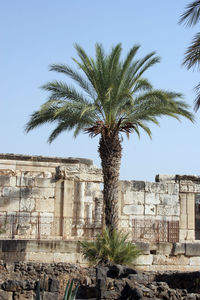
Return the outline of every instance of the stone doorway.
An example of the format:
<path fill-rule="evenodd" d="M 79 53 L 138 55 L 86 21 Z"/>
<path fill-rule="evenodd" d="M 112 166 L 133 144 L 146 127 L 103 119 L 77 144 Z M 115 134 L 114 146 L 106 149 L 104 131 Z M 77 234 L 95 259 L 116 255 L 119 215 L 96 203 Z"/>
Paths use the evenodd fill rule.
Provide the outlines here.
<path fill-rule="evenodd" d="M 196 194 L 195 197 L 195 240 L 200 240 L 200 194 Z"/>

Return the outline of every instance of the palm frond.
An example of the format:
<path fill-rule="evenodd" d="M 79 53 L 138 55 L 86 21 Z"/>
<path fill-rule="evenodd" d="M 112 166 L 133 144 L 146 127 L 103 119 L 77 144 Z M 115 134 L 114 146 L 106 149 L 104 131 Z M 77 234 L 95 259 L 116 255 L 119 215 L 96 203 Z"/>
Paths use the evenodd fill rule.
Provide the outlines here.
<path fill-rule="evenodd" d="M 179 119 L 181 115 L 193 121 L 193 117 L 189 110 L 188 105 L 181 101 L 182 95 L 179 93 L 170 92 L 162 90 L 155 90 L 149 81 L 142 76 L 149 68 L 159 62 L 159 59 L 153 51 L 141 59 L 135 58 L 140 46 L 136 45 L 131 48 L 124 60 L 120 60 L 122 50 L 121 43 L 114 46 L 109 54 L 106 54 L 101 44 L 97 43 L 95 47 L 96 55 L 95 59 L 88 56 L 83 48 L 76 43 L 75 48 L 79 59 L 73 59 L 81 71 L 79 73 L 68 66 L 63 64 L 55 64 L 51 65 L 50 70 L 65 74 L 77 84 L 81 87 L 80 91 L 63 81 L 51 81 L 41 87 L 50 93 L 49 100 L 44 103 L 39 110 L 32 114 L 29 121 L 26 126 L 27 132 L 45 123 L 52 123 L 56 124 L 55 128 L 48 139 L 51 143 L 61 132 L 65 131 L 73 130 L 75 136 L 82 131 L 87 133 L 92 137 L 112 130 L 124 133 L 128 136 L 134 132 L 139 136 L 139 132 L 140 128 L 146 131 L 148 135 L 152 135 L 147 122 L 159 125 L 158 118 L 164 115 Z"/>
<path fill-rule="evenodd" d="M 94 265 L 98 263 L 102 263 L 113 262 L 119 264 L 131 265 L 138 256 L 140 252 L 133 243 L 128 241 L 128 235 L 122 231 L 113 230 L 112 233 L 109 229 L 105 229 L 102 235 L 98 233 L 94 241 L 86 241 L 80 242 L 81 250 L 84 258 L 88 260 L 91 265 Z"/>
<path fill-rule="evenodd" d="M 183 63 L 187 68 L 188 69 L 197 67 L 198 70 L 200 67 L 200 33 L 197 33 L 194 38 L 191 44 L 187 49 L 185 55 L 185 57 Z"/>
<path fill-rule="evenodd" d="M 186 6 L 186 8 L 185 12 L 181 15 L 179 22 L 180 23 L 178 24 L 185 23 L 186 26 L 191 26 L 196 25 L 196 24 L 200 19 L 200 1 L 198 0 L 199 1 L 194 1 L 190 3 Z"/>
<path fill-rule="evenodd" d="M 78 72 L 74 70 L 70 67 L 64 64 L 52 64 L 50 67 L 50 71 L 55 71 L 59 73 L 62 73 L 68 76 L 76 82 L 77 82 L 80 87 L 93 98 L 94 98 L 96 93 L 94 89 L 88 80 L 84 79 Z"/>

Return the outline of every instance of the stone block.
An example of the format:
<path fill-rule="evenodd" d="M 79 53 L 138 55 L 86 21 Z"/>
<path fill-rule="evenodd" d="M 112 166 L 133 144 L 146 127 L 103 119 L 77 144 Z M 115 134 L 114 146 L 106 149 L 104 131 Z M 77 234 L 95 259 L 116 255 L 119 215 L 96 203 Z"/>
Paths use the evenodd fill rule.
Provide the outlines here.
<path fill-rule="evenodd" d="M 187 214 L 187 194 L 180 193 L 179 195 L 180 201 L 180 214 Z"/>
<path fill-rule="evenodd" d="M 174 243 L 173 246 L 172 254 L 176 256 L 177 255 L 185 255 L 186 253 L 186 244 L 184 243 Z"/>
<path fill-rule="evenodd" d="M 134 191 L 139 191 L 137 192 L 141 191 L 144 191 L 145 186 L 145 182 L 143 181 L 131 181 L 131 190 Z"/>
<path fill-rule="evenodd" d="M 148 265 L 152 265 L 153 261 L 153 255 L 149 254 L 151 255 L 141 255 L 136 259 L 135 263 L 136 267 L 138 265 L 145 265 L 143 266 Z"/>
<path fill-rule="evenodd" d="M 56 262 L 75 263 L 78 263 L 82 261 L 83 260 L 80 253 L 61 253 L 57 252 L 59 253 L 54 253 L 53 256 L 53 261 Z"/>
<path fill-rule="evenodd" d="M 88 202 L 92 203 L 93 201 L 93 197 L 91 196 L 85 196 L 84 198 L 84 202 Z"/>
<path fill-rule="evenodd" d="M 58 293 L 46 292 L 44 292 L 44 300 L 57 300 L 59 295 Z"/>
<path fill-rule="evenodd" d="M 193 230 L 187 230 L 187 238 L 186 239 L 190 241 L 194 241 L 195 239 L 195 231 Z"/>
<path fill-rule="evenodd" d="M 149 255 L 150 253 L 150 245 L 147 241 L 146 243 L 144 242 L 135 242 L 135 244 L 138 250 L 139 249 L 141 252 L 141 254 L 145 255 Z"/>
<path fill-rule="evenodd" d="M 29 240 L 26 245 L 26 252 L 38 252 L 38 248 L 40 252 L 49 253 L 78 253 L 80 249 L 80 246 L 78 242 L 76 241 L 65 241 L 45 240 L 41 240 L 35 241 Z M 22 241 L 19 241 L 19 245 L 20 243 Z"/>
<path fill-rule="evenodd" d="M 145 215 L 155 215 L 156 213 L 156 206 L 154 205 L 145 205 Z"/>
<path fill-rule="evenodd" d="M 48 199 L 36 199 L 36 204 L 35 208 L 36 212 L 48 212 L 53 213 L 54 211 L 54 199 L 50 199 L 52 198 Z"/>
<path fill-rule="evenodd" d="M 5 197 L 15 198 L 19 198 L 20 194 L 20 189 L 16 187 L 4 187 L 2 192 L 2 196 Z"/>
<path fill-rule="evenodd" d="M 187 230 L 185 229 L 180 229 L 179 232 L 179 238 L 180 242 L 182 242 L 186 240 L 187 236 Z"/>
<path fill-rule="evenodd" d="M 16 185 L 16 177 L 14 176 L 0 176 L 0 187 L 15 187 Z"/>
<path fill-rule="evenodd" d="M 162 174 L 157 174 L 155 178 L 156 182 L 174 182 L 176 178 L 176 175 Z"/>
<path fill-rule="evenodd" d="M 168 191 L 168 185 L 165 183 L 158 183 L 160 182 L 155 183 L 149 182 L 145 182 L 145 190 L 146 192 L 155 193 L 167 193 Z"/>
<path fill-rule="evenodd" d="M 184 244 L 186 245 L 186 255 L 189 256 L 198 256 L 196 257 L 200 256 L 200 242 L 196 242 L 192 243 L 188 243 Z"/>
<path fill-rule="evenodd" d="M 26 187 L 28 186 L 24 187 L 21 187 L 20 190 L 20 197 L 25 198 L 29 198 L 33 197 L 33 194 L 32 187 Z"/>
<path fill-rule="evenodd" d="M 195 192 L 195 184 L 188 184 L 188 192 L 193 192 L 191 193 Z"/>
<path fill-rule="evenodd" d="M 180 208 L 178 204 L 174 206 L 164 205 L 158 205 L 157 208 L 157 215 L 166 216 L 179 216 L 180 214 Z"/>
<path fill-rule="evenodd" d="M 179 197 L 178 195 L 174 195 L 170 194 L 172 195 L 166 194 L 160 194 L 159 196 L 161 204 L 163 205 L 167 205 L 172 206 L 177 205 L 179 202 Z"/>
<path fill-rule="evenodd" d="M 153 265 L 189 265 L 189 258 L 183 255 L 177 256 L 169 256 L 169 257 L 165 255 L 161 255 L 157 254 L 159 255 L 154 255 L 153 261 Z"/>
<path fill-rule="evenodd" d="M 129 214 L 138 215 L 143 215 L 144 213 L 144 205 L 125 205 L 123 209 L 123 213 L 126 214 L 131 215 Z"/>
<path fill-rule="evenodd" d="M 40 215 L 41 218 L 44 218 L 41 220 L 46 220 L 44 219 L 49 220 L 50 223 L 52 219 L 53 219 L 54 215 L 53 213 L 43 212 L 41 212 Z"/>
<path fill-rule="evenodd" d="M 186 184 L 180 184 L 180 192 L 188 192 L 188 185 Z"/>
<path fill-rule="evenodd" d="M 188 263 L 192 266 L 199 266 L 200 268 L 200 257 L 199 255 L 199 257 L 190 257 L 190 262 Z M 200 252 L 199 254 L 200 255 Z"/>
<path fill-rule="evenodd" d="M 13 293 L 12 292 L 8 292 L 6 291 L 0 290 L 0 300 L 12 300 L 13 298 Z"/>
<path fill-rule="evenodd" d="M 127 191 L 124 194 L 124 204 L 136 204 L 134 205 L 140 204 L 138 205 L 144 204 L 144 192 Z"/>
<path fill-rule="evenodd" d="M 187 207 L 188 223 L 188 229 L 193 230 L 195 229 L 195 195 L 192 193 L 188 193 L 187 196 Z"/>
<path fill-rule="evenodd" d="M 55 189 L 53 188 L 40 188 L 36 187 L 38 188 L 33 188 L 32 191 L 33 196 L 36 198 L 54 198 L 55 196 Z"/>
<path fill-rule="evenodd" d="M 128 228 L 129 226 L 129 220 L 120 220 L 120 227 L 123 228 Z"/>
<path fill-rule="evenodd" d="M 35 178 L 35 185 L 36 187 L 47 188 L 54 188 L 55 186 L 55 180 L 54 180 L 50 178 Z"/>
<path fill-rule="evenodd" d="M 17 292 L 14 293 L 14 298 L 11 299 L 18 300 L 28 300 L 26 299 L 30 300 L 34 300 L 35 299 L 35 295 L 33 291 L 23 291 L 23 293 Z"/>
<path fill-rule="evenodd" d="M 0 212 L 7 212 L 7 211 L 11 213 L 12 212 L 18 212 L 19 210 L 19 200 L 18 198 L 14 198 L 0 197 Z"/>
<path fill-rule="evenodd" d="M 26 255 L 26 260 L 30 261 L 31 262 L 35 262 L 50 263 L 54 262 L 54 253 L 41 252 L 37 251 L 38 252 L 27 252 Z"/>
<path fill-rule="evenodd" d="M 173 195 L 179 195 L 179 184 L 173 183 L 168 183 L 168 194 Z"/>
<path fill-rule="evenodd" d="M 120 181 L 121 191 L 124 193 L 128 191 L 143 192 L 144 192 L 145 183 L 142 181 Z"/>
<path fill-rule="evenodd" d="M 187 218 L 188 220 L 188 215 L 186 214 L 180 214 L 180 224 L 179 222 L 180 229 L 185 229 L 185 231 L 188 227 L 188 226 L 187 223 L 188 225 L 188 221 Z"/>
<path fill-rule="evenodd" d="M 17 186 L 20 187 L 33 187 L 35 184 L 35 178 L 31 177 L 19 176 L 17 178 Z"/>
<path fill-rule="evenodd" d="M 200 184 L 195 184 L 194 189 L 194 190 L 196 193 L 200 193 Z"/>
<path fill-rule="evenodd" d="M 31 198 L 22 198 L 21 200 L 20 198 L 19 209 L 20 211 L 27 212 L 31 212 L 35 210 L 35 199 Z"/>
<path fill-rule="evenodd" d="M 150 204 L 148 205 L 155 204 L 160 204 L 159 194 L 147 192 L 145 194 L 145 204 Z"/>
<path fill-rule="evenodd" d="M 156 243 L 154 247 L 155 251 L 156 249 L 156 254 L 166 255 L 167 256 L 171 255 L 173 246 L 172 243 L 164 242 L 160 243 Z"/>

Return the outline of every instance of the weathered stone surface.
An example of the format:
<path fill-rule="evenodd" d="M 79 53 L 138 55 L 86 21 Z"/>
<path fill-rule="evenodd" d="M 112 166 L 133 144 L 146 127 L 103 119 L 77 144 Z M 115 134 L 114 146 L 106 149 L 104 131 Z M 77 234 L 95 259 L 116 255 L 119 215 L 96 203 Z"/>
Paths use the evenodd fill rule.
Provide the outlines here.
<path fill-rule="evenodd" d="M 157 193 L 167 193 L 168 191 L 168 185 L 164 183 L 159 183 L 145 182 L 145 190 L 146 192 Z"/>
<path fill-rule="evenodd" d="M 129 214 L 142 215 L 144 214 L 144 205 L 125 205 L 123 209 L 123 213 L 126 214 L 131 215 Z"/>
<path fill-rule="evenodd" d="M 135 241 L 136 246 L 141 252 L 144 256 L 145 255 L 150 254 L 150 244 L 146 242 L 145 244 L 145 242 L 141 242 L 137 241 L 136 243 Z"/>
<path fill-rule="evenodd" d="M 147 193 L 146 191 L 145 196 L 145 204 L 151 205 L 151 204 L 155 205 L 156 204 L 160 204 L 160 202 L 159 195 L 155 193 Z"/>
<path fill-rule="evenodd" d="M 155 215 L 156 213 L 156 206 L 154 205 L 145 205 L 145 215 Z"/>
<path fill-rule="evenodd" d="M 179 197 L 178 195 L 164 194 L 160 194 L 159 197 L 160 201 L 162 205 L 168 205 L 173 207 L 174 206 L 178 204 L 179 202 Z"/>
<path fill-rule="evenodd" d="M 174 243 L 173 245 L 173 249 L 172 251 L 173 255 L 185 255 L 186 251 L 186 244 L 184 243 Z"/>
<path fill-rule="evenodd" d="M 180 209 L 179 205 L 174 206 L 164 205 L 158 205 L 157 208 L 157 214 L 163 216 L 179 216 L 180 214 Z"/>
<path fill-rule="evenodd" d="M 35 185 L 36 187 L 49 188 L 54 188 L 55 186 L 55 180 L 50 178 L 35 178 Z"/>
<path fill-rule="evenodd" d="M 35 184 L 35 179 L 36 178 L 32 177 L 18 176 L 17 179 L 17 186 L 20 187 L 33 187 Z"/>
<path fill-rule="evenodd" d="M 155 177 L 155 181 L 158 182 L 174 182 L 176 178 L 176 175 L 162 174 L 157 174 Z"/>
<path fill-rule="evenodd" d="M 25 289 L 25 283 L 21 281 L 11 280 L 7 280 L 9 281 L 4 282 L 1 287 L 3 287 L 1 288 L 5 291 L 12 292 L 20 291 L 24 289 Z"/>
<path fill-rule="evenodd" d="M 2 197 L 0 197 L 0 212 L 6 212 L 6 211 L 10 212 L 19 211 L 19 203 L 18 199 L 14 198 Z"/>
<path fill-rule="evenodd" d="M 127 204 L 136 204 L 134 205 L 140 204 L 138 205 L 144 204 L 144 192 L 127 191 L 124 194 L 124 203 Z"/>
<path fill-rule="evenodd" d="M 2 196 L 5 197 L 7 197 L 18 198 L 20 194 L 20 189 L 16 187 L 4 187 L 3 190 Z"/>
<path fill-rule="evenodd" d="M 31 212 L 35 210 L 35 199 L 31 198 L 21 198 L 20 201 L 19 210 L 25 212 Z"/>
<path fill-rule="evenodd" d="M 8 292 L 0 290 L 0 300 L 13 300 L 13 295 L 12 297 L 13 293 L 12 292 Z"/>
<path fill-rule="evenodd" d="M 138 265 L 152 265 L 153 259 L 153 255 L 141 255 L 136 259 L 135 263 L 136 267 Z"/>
<path fill-rule="evenodd" d="M 195 228 L 195 208 L 194 210 L 195 206 L 195 195 L 191 193 L 188 193 L 187 196 L 187 213 L 188 217 L 187 222 L 187 229 L 194 230 Z"/>
<path fill-rule="evenodd" d="M 50 198 L 48 200 L 48 198 L 46 199 L 37 199 L 35 200 L 36 204 L 35 209 L 37 212 L 49 212 L 53 213 L 55 209 L 54 206 L 54 199 Z"/>
<path fill-rule="evenodd" d="M 30 300 L 34 300 L 35 298 L 35 293 L 32 291 L 23 291 L 23 293 L 19 293 L 15 292 L 13 298 L 15 300 L 25 300 L 29 299 Z"/>
<path fill-rule="evenodd" d="M 188 257 L 182 255 L 178 256 L 168 257 L 166 255 L 156 254 L 158 255 L 154 255 L 153 262 L 154 265 L 189 265 L 189 261 L 190 262 Z"/>
<path fill-rule="evenodd" d="M 200 268 L 200 257 L 199 255 L 199 257 L 190 257 L 189 262 L 190 265 L 195 266 L 199 266 Z M 200 255 L 200 252 L 199 254 Z"/>
<path fill-rule="evenodd" d="M 14 176 L 0 176 L 0 187 L 15 187 L 16 185 L 16 177 Z"/>
<path fill-rule="evenodd" d="M 175 183 L 168 183 L 168 194 L 177 195 L 179 194 L 179 184 Z"/>
<path fill-rule="evenodd" d="M 55 192 L 54 188 L 40 188 L 36 187 L 38 188 L 33 188 L 32 191 L 32 195 L 36 198 L 41 198 L 45 199 L 50 198 L 54 198 L 55 194 Z"/>
<path fill-rule="evenodd" d="M 143 181 L 131 181 L 131 190 L 136 191 L 144 191 L 145 186 L 145 182 Z"/>
<path fill-rule="evenodd" d="M 172 252 L 173 244 L 168 242 L 161 242 L 163 243 L 158 243 L 154 244 L 154 247 L 152 247 L 156 250 L 156 254 L 160 254 L 168 256 L 172 254 Z"/>
<path fill-rule="evenodd" d="M 186 252 L 185 252 L 187 256 L 200 256 L 200 243 L 187 243 L 185 244 L 186 248 Z"/>

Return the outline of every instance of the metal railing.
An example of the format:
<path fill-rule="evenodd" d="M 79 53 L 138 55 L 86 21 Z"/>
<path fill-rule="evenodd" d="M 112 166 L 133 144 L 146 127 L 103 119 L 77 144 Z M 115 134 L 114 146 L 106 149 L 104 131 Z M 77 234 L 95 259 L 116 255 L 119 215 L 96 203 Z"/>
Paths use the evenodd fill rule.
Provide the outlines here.
<path fill-rule="evenodd" d="M 171 221 L 151 220 L 132 220 L 132 240 L 135 241 L 135 240 L 157 242 L 179 242 L 179 221 Z"/>

